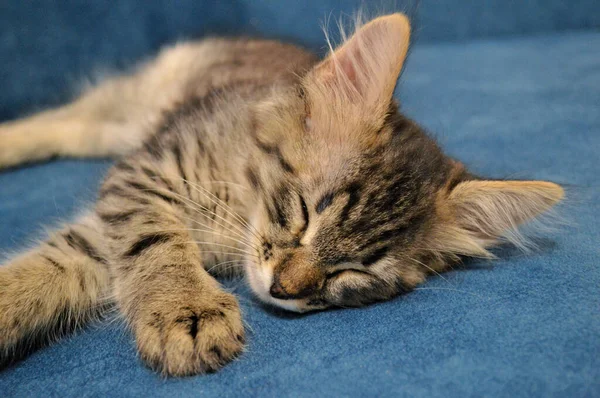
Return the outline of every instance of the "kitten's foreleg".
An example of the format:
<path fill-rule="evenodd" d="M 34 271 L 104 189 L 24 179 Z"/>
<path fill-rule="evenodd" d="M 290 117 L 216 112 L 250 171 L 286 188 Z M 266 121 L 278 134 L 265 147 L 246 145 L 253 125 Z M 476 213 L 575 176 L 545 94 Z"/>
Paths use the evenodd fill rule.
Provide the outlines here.
<path fill-rule="evenodd" d="M 112 250 L 115 255 L 115 293 L 118 304 L 134 334 L 140 355 L 149 366 L 167 375 L 182 376 L 215 371 L 237 356 L 244 347 L 244 332 L 239 306 L 234 296 L 222 290 L 216 280 L 203 269 L 199 249 L 178 217 L 178 210 L 168 200 L 170 195 L 163 191 L 159 197 L 149 194 L 150 190 L 109 184 L 101 194 L 105 199 L 99 203 L 98 214 L 107 222 L 106 235 L 110 238 Z"/>
<path fill-rule="evenodd" d="M 108 264 L 101 250 L 101 235 L 98 230 L 99 225 L 94 216 L 85 216 L 76 223 L 54 233 L 41 245 L 15 258 L 6 265 L 0 267 L 0 369 L 26 355 L 33 350 L 49 343 L 71 332 L 104 313 L 110 303 L 106 299 L 109 288 L 109 279 Z"/>

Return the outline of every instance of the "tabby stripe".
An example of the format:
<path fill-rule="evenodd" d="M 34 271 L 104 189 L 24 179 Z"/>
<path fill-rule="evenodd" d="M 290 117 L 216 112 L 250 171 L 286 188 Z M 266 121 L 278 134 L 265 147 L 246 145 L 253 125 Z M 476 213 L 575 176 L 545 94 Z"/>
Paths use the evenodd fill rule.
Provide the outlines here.
<path fill-rule="evenodd" d="M 129 186 L 139 191 L 144 194 L 151 195 L 155 196 L 167 202 L 174 204 L 181 204 L 182 202 L 178 199 L 164 194 L 160 192 L 155 188 L 150 187 L 141 183 L 136 182 L 132 181 L 126 181 L 125 183 Z"/>
<path fill-rule="evenodd" d="M 86 255 L 94 260 L 103 264 L 107 264 L 107 260 L 100 256 L 97 251 L 90 242 L 86 240 L 83 236 L 72 229 L 70 229 L 68 233 L 64 235 L 64 237 L 68 245 L 74 249 L 78 250 L 82 252 Z"/>
<path fill-rule="evenodd" d="M 341 226 L 347 219 L 350 212 L 354 206 L 360 202 L 360 192 L 361 188 L 360 184 L 356 183 L 352 183 L 345 189 L 345 193 L 349 195 L 348 201 L 342 210 L 339 220 Z"/>
<path fill-rule="evenodd" d="M 294 174 L 295 172 L 293 168 L 289 162 L 284 158 L 279 147 L 273 145 L 269 145 L 261 141 L 256 138 L 256 142 L 258 147 L 264 152 L 269 155 L 275 156 L 278 160 L 282 168 L 287 172 Z"/>
<path fill-rule="evenodd" d="M 149 140 L 148 139 L 144 145 L 144 149 L 156 160 L 161 160 L 163 157 L 164 153 L 160 140 L 157 136 L 152 136 Z"/>
<path fill-rule="evenodd" d="M 309 220 L 309 214 L 307 206 L 303 198 L 301 197 L 300 197 L 302 213 L 303 215 L 304 224 L 302 228 L 301 232 L 303 232 L 308 228 Z"/>
<path fill-rule="evenodd" d="M 333 201 L 334 195 L 332 192 L 328 192 L 330 193 L 325 194 L 317 203 L 316 207 L 315 207 L 317 214 L 321 214 L 326 208 L 330 206 Z"/>
<path fill-rule="evenodd" d="M 129 210 L 129 211 L 107 214 L 109 213 L 103 213 L 99 214 L 100 219 L 106 223 L 111 224 L 122 223 L 130 220 L 132 216 L 139 212 L 139 210 Z"/>
<path fill-rule="evenodd" d="M 384 257 L 387 253 L 389 249 L 386 245 L 376 250 L 372 253 L 364 258 L 362 261 L 362 265 L 367 266 L 371 265 L 375 263 Z"/>
<path fill-rule="evenodd" d="M 198 152 L 202 157 L 206 151 L 205 145 L 204 144 L 199 137 L 197 140 L 197 146 Z"/>
<path fill-rule="evenodd" d="M 363 244 L 361 246 L 359 249 L 361 252 L 376 244 L 383 243 L 387 243 L 394 238 L 399 236 L 408 229 L 408 225 L 404 224 L 396 226 L 391 229 L 387 229 L 379 233 L 375 234 Z"/>
<path fill-rule="evenodd" d="M 175 190 L 169 181 L 166 180 L 163 176 L 159 175 L 152 170 L 142 165 L 141 169 L 149 178 L 156 182 L 157 181 L 161 183 L 169 190 L 174 192 Z"/>
<path fill-rule="evenodd" d="M 188 180 L 189 180 L 184 170 L 183 163 L 183 158 L 182 154 L 181 149 L 178 143 L 174 143 L 172 150 L 175 156 L 176 164 L 179 172 L 183 179 L 184 179 L 183 182 L 188 192 L 188 195 L 190 195 L 190 189 L 188 184 Z"/>
<path fill-rule="evenodd" d="M 129 250 L 125 254 L 126 258 L 127 257 L 137 256 L 154 245 L 164 243 L 171 239 L 172 235 L 166 234 L 158 233 L 156 234 L 146 235 L 133 244 Z"/>
<path fill-rule="evenodd" d="M 98 199 L 102 200 L 108 196 L 112 195 L 131 200 L 141 204 L 148 204 L 147 201 L 134 195 L 130 192 L 126 191 L 123 187 L 116 185 L 111 185 L 101 189 L 99 194 Z"/>
<path fill-rule="evenodd" d="M 277 222 L 284 229 L 287 225 L 287 218 L 280 203 L 276 200 L 275 200 L 273 205 L 275 213 L 274 216 L 272 213 L 271 217 L 272 221 Z"/>
<path fill-rule="evenodd" d="M 248 166 L 245 173 L 246 177 L 253 188 L 258 191 L 262 190 L 262 184 L 255 169 L 251 166 Z"/>
<path fill-rule="evenodd" d="M 123 189 L 123 188 L 117 185 L 111 185 L 107 187 L 102 187 L 99 194 L 99 199 L 103 199 L 108 196 L 110 195 L 121 196 L 126 196 L 127 194 Z"/>
<path fill-rule="evenodd" d="M 62 272 L 65 272 L 65 268 L 57 262 L 51 258 L 47 256 L 42 256 L 42 258 L 43 258 L 49 262 L 52 265 Z"/>
<path fill-rule="evenodd" d="M 414 230 L 418 229 L 426 220 L 427 214 L 423 212 L 424 213 L 417 214 L 407 220 L 403 220 L 399 223 L 395 225 L 390 229 L 385 230 L 379 234 L 375 234 L 358 249 L 362 251 L 373 245 L 380 243 L 386 243 L 391 240 L 400 237 L 404 237 L 404 239 L 412 239 L 414 236 Z"/>
<path fill-rule="evenodd" d="M 85 291 L 86 289 L 85 281 L 85 277 L 82 271 L 78 271 L 77 274 L 79 284 L 81 291 Z"/>
<path fill-rule="evenodd" d="M 124 160 L 121 160 L 117 162 L 114 167 L 122 171 L 134 172 L 135 171 L 134 167 L 129 164 Z"/>

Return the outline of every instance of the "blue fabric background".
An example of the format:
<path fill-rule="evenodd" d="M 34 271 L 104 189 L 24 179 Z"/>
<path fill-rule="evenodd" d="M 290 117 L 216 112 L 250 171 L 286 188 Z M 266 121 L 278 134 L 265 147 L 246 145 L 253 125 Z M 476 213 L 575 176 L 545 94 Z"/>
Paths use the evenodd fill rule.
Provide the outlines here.
<path fill-rule="evenodd" d="M 396 395 L 401 396 L 600 396 L 600 94 L 600 3 L 596 1 L 512 1 L 490 0 L 475 2 L 447 1 L 414 3 L 398 7 L 414 14 L 417 39 L 397 91 L 405 112 L 427 127 L 449 153 L 458 157 L 479 173 L 496 177 L 539 178 L 566 184 L 569 201 L 559 209 L 565 223 L 538 241 L 540 250 L 526 255 L 511 249 L 498 250 L 500 261 L 468 261 L 463 268 L 431 279 L 418 290 L 392 301 L 362 309 L 330 311 L 301 316 L 269 311 L 258 306 L 241 281 L 230 282 L 228 286 L 241 294 L 250 339 L 247 353 L 217 374 L 165 381 L 140 365 L 130 336 L 119 322 L 92 328 L 36 354 L 0 374 L 0 396 L 332 396 Z M 286 2 L 282 1 L 113 1 L 64 1 L 0 2 L 0 121 L 66 100 L 73 92 L 74 85 L 98 68 L 118 69 L 149 55 L 165 42 L 212 33 L 246 33 L 291 38 L 318 50 L 323 42 L 317 23 L 332 12 L 354 10 L 359 1 Z M 0 253 L 20 249 L 39 234 L 40 227 L 72 215 L 94 197 L 95 188 L 111 162 L 64 160 L 0 172 Z"/>

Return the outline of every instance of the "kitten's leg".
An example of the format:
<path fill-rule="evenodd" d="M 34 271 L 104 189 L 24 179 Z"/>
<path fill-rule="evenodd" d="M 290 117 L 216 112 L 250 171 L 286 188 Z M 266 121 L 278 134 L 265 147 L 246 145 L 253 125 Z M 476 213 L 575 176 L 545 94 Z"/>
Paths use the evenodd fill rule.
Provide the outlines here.
<path fill-rule="evenodd" d="M 152 130 L 151 121 L 157 118 L 156 111 L 135 97 L 136 81 L 133 77 L 124 77 L 110 80 L 91 90 L 72 103 L 56 109 L 45 111 L 27 118 L 0 124 L 0 168 L 10 167 L 26 162 L 45 160 L 55 156 L 76 157 L 102 157 L 123 155 L 139 147 Z M 144 110 L 154 114 L 144 115 Z"/>
<path fill-rule="evenodd" d="M 109 275 L 107 262 L 101 252 L 101 235 L 98 229 L 100 225 L 93 216 L 82 217 L 79 222 L 54 233 L 41 245 L 15 258 L 6 265 L 0 267 L 0 369 L 40 347 L 47 344 L 74 330 L 103 313 L 108 307 L 108 303 L 105 299 L 109 288 Z"/>
<path fill-rule="evenodd" d="M 87 91 L 73 102 L 62 107 L 37 114 L 27 118 L 0 124 L 0 168 L 14 166 L 24 162 L 44 160 L 54 156 L 91 157 L 120 156 L 140 147 L 145 139 L 155 132 L 162 119 L 162 114 L 184 99 L 190 88 L 198 86 L 199 78 L 210 64 L 212 52 L 210 47 L 201 43 L 184 43 L 163 49 L 154 60 L 140 67 L 133 73 L 112 78 Z"/>
<path fill-rule="evenodd" d="M 137 181 L 129 184 L 127 178 L 121 179 L 115 177 L 109 180 L 100 192 L 101 200 L 98 205 L 98 214 L 106 223 L 106 234 L 111 244 L 111 250 L 115 256 L 115 292 L 117 303 L 133 331 L 141 358 L 151 367 L 167 375 L 183 376 L 214 371 L 233 359 L 243 350 L 244 332 L 239 306 L 234 296 L 222 290 L 216 280 L 203 269 L 198 246 L 194 243 L 181 219 L 183 205 L 169 190 L 138 177 Z"/>

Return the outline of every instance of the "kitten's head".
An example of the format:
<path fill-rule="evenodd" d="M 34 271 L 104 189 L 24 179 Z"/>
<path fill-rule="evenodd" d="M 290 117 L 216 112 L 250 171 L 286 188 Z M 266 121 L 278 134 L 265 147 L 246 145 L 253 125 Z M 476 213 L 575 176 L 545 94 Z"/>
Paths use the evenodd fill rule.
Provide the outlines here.
<path fill-rule="evenodd" d="M 251 223 L 257 255 L 249 258 L 248 277 L 252 288 L 263 301 L 294 311 L 303 311 L 331 306 L 357 306 L 392 297 L 423 281 L 427 273 L 440 271 L 460 256 L 489 256 L 487 248 L 500 242 L 503 237 L 515 238 L 515 227 L 548 209 L 562 198 L 564 192 L 557 184 L 535 181 L 493 181 L 479 179 L 467 172 L 462 164 L 444 155 L 438 146 L 413 122 L 400 114 L 392 98 L 394 88 L 408 49 L 410 29 L 406 16 L 395 14 L 376 19 L 367 24 L 327 58 L 307 73 L 296 88 L 259 105 L 255 129 L 257 150 L 250 157 L 246 177 L 257 193 L 257 203 Z"/>

